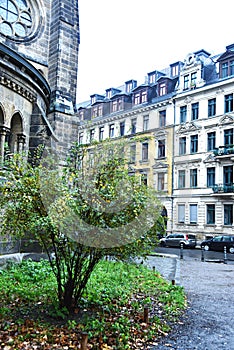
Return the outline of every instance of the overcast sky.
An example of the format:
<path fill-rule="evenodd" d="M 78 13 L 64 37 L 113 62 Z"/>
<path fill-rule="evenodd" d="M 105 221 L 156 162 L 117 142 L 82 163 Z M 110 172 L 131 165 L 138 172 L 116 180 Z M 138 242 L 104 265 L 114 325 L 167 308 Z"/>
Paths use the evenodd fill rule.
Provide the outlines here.
<path fill-rule="evenodd" d="M 181 0 L 79 0 L 80 28 L 80 35 L 81 39 L 79 55 L 78 76 L 78 103 L 89 99 L 93 93 L 104 94 L 106 89 L 120 86 L 126 81 L 132 79 L 137 80 L 138 84 L 143 83 L 148 72 L 165 68 L 171 63 L 184 60 L 188 53 L 204 49 L 213 55 L 225 51 L 226 46 L 234 43 L 234 29 L 233 24 L 234 0 L 224 0 L 217 2 L 210 0 L 197 0 L 193 1 Z"/>

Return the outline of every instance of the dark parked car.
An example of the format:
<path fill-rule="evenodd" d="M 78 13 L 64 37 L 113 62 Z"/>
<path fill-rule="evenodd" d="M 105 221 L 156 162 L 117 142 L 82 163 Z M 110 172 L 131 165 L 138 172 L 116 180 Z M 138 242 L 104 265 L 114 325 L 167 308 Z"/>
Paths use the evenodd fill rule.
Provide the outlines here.
<path fill-rule="evenodd" d="M 160 245 L 166 247 L 181 247 L 181 243 L 183 246 L 183 248 L 195 248 L 197 243 L 196 237 L 197 236 L 193 234 L 189 234 L 173 233 L 175 234 L 171 234 L 161 239 L 160 240 Z"/>
<path fill-rule="evenodd" d="M 203 249 L 207 251 L 209 250 L 220 251 L 224 251 L 224 247 L 226 246 L 227 250 L 227 252 L 234 253 L 234 236 L 226 235 L 219 235 L 207 240 L 202 241 L 201 244 L 201 248 L 205 248 Z"/>

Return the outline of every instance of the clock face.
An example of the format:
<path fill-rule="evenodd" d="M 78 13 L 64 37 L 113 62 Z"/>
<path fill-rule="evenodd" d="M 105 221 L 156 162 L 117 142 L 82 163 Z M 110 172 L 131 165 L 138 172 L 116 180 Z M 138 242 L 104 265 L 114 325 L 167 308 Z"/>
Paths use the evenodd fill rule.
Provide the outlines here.
<path fill-rule="evenodd" d="M 33 23 L 33 12 L 35 12 L 28 0 L 1 0 L 0 5 L 0 34 L 1 34 L 14 40 L 22 40 L 26 38 L 30 37 L 35 29 L 35 23 Z"/>

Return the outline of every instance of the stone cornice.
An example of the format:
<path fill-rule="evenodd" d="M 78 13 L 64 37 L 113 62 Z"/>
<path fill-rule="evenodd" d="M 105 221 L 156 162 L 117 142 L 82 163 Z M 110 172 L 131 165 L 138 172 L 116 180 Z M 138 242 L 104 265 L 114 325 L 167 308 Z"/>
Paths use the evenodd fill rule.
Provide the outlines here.
<path fill-rule="evenodd" d="M 18 83 L 17 83 L 11 78 L 0 72 L 0 84 L 6 87 L 22 96 L 28 100 L 33 103 L 34 102 L 36 101 L 36 96 L 28 89 Z"/>

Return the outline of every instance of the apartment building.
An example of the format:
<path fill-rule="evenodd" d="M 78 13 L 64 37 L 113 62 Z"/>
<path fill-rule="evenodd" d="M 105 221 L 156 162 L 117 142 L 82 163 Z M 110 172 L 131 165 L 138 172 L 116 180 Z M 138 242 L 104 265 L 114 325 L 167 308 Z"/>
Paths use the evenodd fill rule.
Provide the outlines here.
<path fill-rule="evenodd" d="M 144 83 L 139 85 L 135 80 L 126 81 L 123 86 L 116 88 L 109 88 L 104 95 L 96 94 L 92 95 L 89 100 L 77 106 L 79 124 L 78 143 L 88 143 L 93 140 L 100 141 L 107 138 L 114 138 L 126 137 L 131 140 L 129 164 L 129 173 L 142 174 L 142 181 L 158 190 L 158 195 L 166 209 L 168 218 L 167 232 L 194 232 L 201 238 L 216 234 L 233 232 L 233 202 L 234 196 L 233 171 L 234 149 L 233 142 L 234 118 L 233 103 L 234 81 L 234 44 L 226 47 L 225 52 L 212 56 L 205 50 L 201 50 L 188 54 L 183 61 L 175 62 L 165 69 L 148 73 Z"/>

